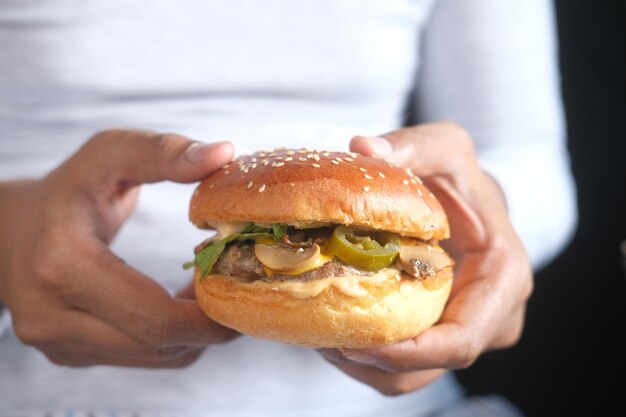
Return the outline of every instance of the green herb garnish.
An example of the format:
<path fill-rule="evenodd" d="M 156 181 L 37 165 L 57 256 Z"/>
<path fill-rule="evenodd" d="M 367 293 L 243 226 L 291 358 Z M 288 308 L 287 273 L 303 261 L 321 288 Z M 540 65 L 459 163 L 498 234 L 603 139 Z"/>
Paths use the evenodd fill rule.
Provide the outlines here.
<path fill-rule="evenodd" d="M 253 223 L 249 223 L 240 233 L 233 234 L 210 244 L 198 252 L 193 261 L 187 262 L 183 265 L 183 269 L 189 269 L 197 266 L 201 272 L 201 280 L 206 277 L 228 244 L 234 242 L 240 242 L 248 240 L 258 240 L 264 238 L 272 238 L 278 241 L 286 234 L 286 226 L 279 224 L 275 224 L 270 228 L 263 228 Z"/>

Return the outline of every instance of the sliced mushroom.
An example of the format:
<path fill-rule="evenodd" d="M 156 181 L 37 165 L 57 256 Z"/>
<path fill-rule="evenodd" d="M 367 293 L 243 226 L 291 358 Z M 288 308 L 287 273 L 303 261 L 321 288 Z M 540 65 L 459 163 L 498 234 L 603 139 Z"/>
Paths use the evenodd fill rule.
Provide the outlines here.
<path fill-rule="evenodd" d="M 311 268 L 319 264 L 321 253 L 319 245 L 315 244 L 305 248 L 293 248 L 280 245 L 269 245 L 257 243 L 254 248 L 256 256 L 261 263 L 272 270 L 279 272 L 287 272 L 291 271 Z"/>
<path fill-rule="evenodd" d="M 423 279 L 434 276 L 437 272 L 446 267 L 455 265 L 453 261 L 446 252 L 433 246 L 425 244 L 416 244 L 410 245 L 403 242 L 400 253 L 398 258 L 399 262 L 404 270 L 411 275 L 419 279 Z"/>
<path fill-rule="evenodd" d="M 283 245 L 293 248 L 304 248 L 312 246 L 312 239 L 310 238 L 304 242 L 304 233 L 302 233 L 301 239 L 296 239 L 301 236 L 295 235 L 291 236 L 286 234 L 282 236 L 281 241 Z"/>

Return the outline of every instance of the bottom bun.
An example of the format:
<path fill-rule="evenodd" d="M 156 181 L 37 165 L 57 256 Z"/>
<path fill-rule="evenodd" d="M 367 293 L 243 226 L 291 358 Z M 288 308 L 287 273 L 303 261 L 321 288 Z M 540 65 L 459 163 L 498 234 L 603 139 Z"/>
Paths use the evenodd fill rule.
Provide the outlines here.
<path fill-rule="evenodd" d="M 309 298 L 297 298 L 277 287 L 281 284 L 258 281 L 248 282 L 237 278 L 220 275 L 210 275 L 201 281 L 197 270 L 194 281 L 197 301 L 204 312 L 211 318 L 221 324 L 247 335 L 280 342 L 314 347 L 337 348 L 374 348 L 414 337 L 438 321 L 449 296 L 453 277 L 452 268 L 446 268 L 426 280 L 398 279 L 393 275 L 382 280 L 370 281 L 363 279 L 359 283 L 364 295 L 357 297 L 346 295 L 334 285 L 327 286 L 318 294 Z"/>

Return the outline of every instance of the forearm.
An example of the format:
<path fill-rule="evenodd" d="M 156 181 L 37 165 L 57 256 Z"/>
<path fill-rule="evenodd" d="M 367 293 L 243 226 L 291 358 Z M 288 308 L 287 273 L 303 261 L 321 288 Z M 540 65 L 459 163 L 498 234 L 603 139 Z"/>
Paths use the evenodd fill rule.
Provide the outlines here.
<path fill-rule="evenodd" d="M 576 191 L 573 179 L 570 174 L 566 156 L 562 155 L 562 149 L 528 145 L 515 148 L 514 152 L 504 149 L 498 149 L 484 153 L 480 158 L 482 167 L 494 177 L 500 186 L 506 199 L 511 221 L 523 241 L 534 269 L 540 269 L 553 259 L 567 244 L 575 231 L 577 220 Z"/>
<path fill-rule="evenodd" d="M 569 167 L 562 101 L 560 97 L 555 26 L 551 5 L 541 0 L 510 3 L 495 0 L 456 2 L 449 0 L 438 0 L 425 35 L 424 62 L 420 70 L 417 95 L 417 121 L 451 120 L 466 128 L 475 142 L 482 168 L 494 177 L 503 191 L 513 225 L 523 241 L 535 270 L 541 268 L 562 250 L 573 233 L 577 218 L 574 183 Z"/>

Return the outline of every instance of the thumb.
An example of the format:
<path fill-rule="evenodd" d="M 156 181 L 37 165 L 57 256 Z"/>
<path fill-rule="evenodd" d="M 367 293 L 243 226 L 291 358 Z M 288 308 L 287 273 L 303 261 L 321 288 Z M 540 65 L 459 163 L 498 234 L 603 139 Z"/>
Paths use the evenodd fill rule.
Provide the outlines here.
<path fill-rule="evenodd" d="M 234 154 L 234 148 L 230 142 L 221 142 L 208 144 L 192 140 L 180 135 L 169 133 L 164 134 L 146 131 L 122 130 L 109 130 L 99 133 L 92 138 L 60 169 L 69 173 L 74 181 L 102 184 L 112 182 L 123 183 L 126 187 L 144 183 L 149 183 L 167 180 L 185 183 L 197 181 L 205 177 L 232 159 Z"/>
<path fill-rule="evenodd" d="M 351 150 L 364 155 L 382 158 L 399 166 L 408 167 L 415 173 L 422 176 L 441 175 L 449 176 L 466 175 L 468 171 L 476 171 L 477 165 L 473 164 L 475 157 L 475 150 L 470 137 L 465 131 L 454 123 L 442 122 L 437 122 L 409 127 L 390 132 L 378 137 L 355 136 L 350 143 Z"/>
<path fill-rule="evenodd" d="M 444 208 L 460 245 L 473 248 L 479 247 L 484 244 L 487 235 L 482 218 L 489 218 L 489 213 L 485 208 L 485 187 L 479 186 L 480 197 L 477 196 L 477 184 L 484 184 L 483 175 L 476 158 L 473 144 L 469 135 L 457 125 L 445 121 L 409 127 L 397 130 L 378 137 L 357 136 L 351 140 L 350 147 L 352 151 L 366 155 L 383 158 L 396 165 L 409 168 L 416 174 L 422 177 L 428 189 L 434 193 Z"/>

